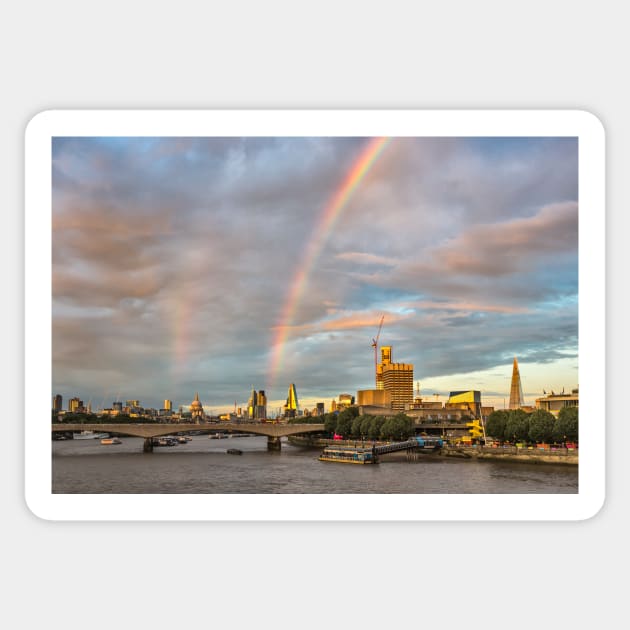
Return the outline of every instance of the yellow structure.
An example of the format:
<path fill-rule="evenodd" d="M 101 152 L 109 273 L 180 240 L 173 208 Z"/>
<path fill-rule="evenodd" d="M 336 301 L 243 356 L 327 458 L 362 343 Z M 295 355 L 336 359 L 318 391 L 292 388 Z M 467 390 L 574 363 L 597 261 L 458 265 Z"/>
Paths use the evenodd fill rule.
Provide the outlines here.
<path fill-rule="evenodd" d="M 384 389 L 383 378 L 383 370 L 384 366 L 391 364 L 392 348 L 391 346 L 381 346 L 381 361 L 376 367 L 376 389 Z"/>
<path fill-rule="evenodd" d="M 481 424 L 481 420 L 473 420 L 475 421 L 465 423 L 468 428 L 469 426 L 469 433 L 471 438 L 477 438 L 484 437 L 484 430 Z"/>
<path fill-rule="evenodd" d="M 411 407 L 413 400 L 413 364 L 395 363 L 388 363 L 383 365 L 382 375 L 383 383 L 383 389 L 391 395 L 391 406 L 393 410 L 402 411 Z"/>
<path fill-rule="evenodd" d="M 478 390 L 469 390 L 465 391 L 454 391 L 450 392 L 449 398 L 445 406 L 446 409 L 455 409 L 466 410 L 475 418 L 481 417 L 481 392 Z"/>
<path fill-rule="evenodd" d="M 381 389 L 371 389 L 369 390 L 359 390 L 357 393 L 357 402 L 358 406 L 376 406 L 391 409 L 391 392 Z"/>

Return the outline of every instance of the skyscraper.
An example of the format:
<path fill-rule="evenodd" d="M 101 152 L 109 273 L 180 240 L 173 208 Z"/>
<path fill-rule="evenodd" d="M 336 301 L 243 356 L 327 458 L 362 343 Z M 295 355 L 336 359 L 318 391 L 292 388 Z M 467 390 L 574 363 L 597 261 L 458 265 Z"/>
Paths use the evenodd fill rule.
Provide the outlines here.
<path fill-rule="evenodd" d="M 288 395 L 286 403 L 284 407 L 284 413 L 285 417 L 296 417 L 299 406 L 298 405 L 298 400 L 295 385 L 292 383 L 289 388 Z"/>
<path fill-rule="evenodd" d="M 253 386 L 248 403 L 248 409 L 247 413 L 249 419 L 265 420 L 267 416 L 267 400 L 264 389 L 257 392 Z"/>
<path fill-rule="evenodd" d="M 376 372 L 376 389 L 384 389 L 383 380 L 383 370 L 384 366 L 391 364 L 392 350 L 392 346 L 381 346 L 381 362 L 377 365 Z"/>
<path fill-rule="evenodd" d="M 53 397 L 52 409 L 54 412 L 58 412 L 62 410 L 62 396 L 58 394 Z"/>
<path fill-rule="evenodd" d="M 382 373 L 383 385 L 383 389 L 391 394 L 391 405 L 393 410 L 402 411 L 410 407 L 413 402 L 413 364 L 395 363 L 388 363 L 383 365 Z"/>
<path fill-rule="evenodd" d="M 524 402 L 523 393 L 521 383 L 520 374 L 516 357 L 514 357 L 509 402 L 509 409 L 518 409 L 524 406 Z"/>

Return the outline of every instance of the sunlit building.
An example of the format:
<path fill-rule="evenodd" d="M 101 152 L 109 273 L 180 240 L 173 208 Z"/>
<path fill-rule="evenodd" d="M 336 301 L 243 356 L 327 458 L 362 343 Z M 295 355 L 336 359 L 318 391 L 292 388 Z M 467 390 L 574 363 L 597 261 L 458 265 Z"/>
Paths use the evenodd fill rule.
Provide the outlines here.
<path fill-rule="evenodd" d="M 72 413 L 76 413 L 80 411 L 83 407 L 83 401 L 81 401 L 78 397 L 74 397 L 69 400 L 68 407 L 68 411 Z"/>
<path fill-rule="evenodd" d="M 556 417 L 562 408 L 569 407 L 579 407 L 579 392 L 578 388 L 574 388 L 570 394 L 565 394 L 564 392 L 557 394 L 552 391 L 551 393 L 544 396 L 535 400 L 535 405 L 536 409 L 542 409 L 551 413 Z"/>
<path fill-rule="evenodd" d="M 52 402 L 52 411 L 54 412 L 58 412 L 62 410 L 62 396 L 58 394 L 53 397 Z"/>
<path fill-rule="evenodd" d="M 298 415 L 299 406 L 298 401 L 295 385 L 292 383 L 289 388 L 287 400 L 284 406 L 284 416 L 288 418 L 292 418 Z"/>
<path fill-rule="evenodd" d="M 264 389 L 257 392 L 253 387 L 248 402 L 248 418 L 251 419 L 264 420 L 267 416 L 267 400 Z"/>
<path fill-rule="evenodd" d="M 198 393 L 196 393 L 195 398 L 192 402 L 190 406 L 190 411 L 193 422 L 199 422 L 205 418 L 205 415 L 202 404 L 199 399 Z"/>
<path fill-rule="evenodd" d="M 391 364 L 392 350 L 392 346 L 381 346 L 381 359 L 380 363 L 376 367 L 376 389 L 384 389 L 383 378 L 383 369 L 385 365 Z"/>
<path fill-rule="evenodd" d="M 454 391 L 450 392 L 449 398 L 444 407 L 448 410 L 464 410 L 470 413 L 471 417 L 476 418 L 480 418 L 482 414 L 481 392 L 477 390 L 469 390 L 465 391 Z"/>
<path fill-rule="evenodd" d="M 524 400 L 518 364 L 516 357 L 514 357 L 510 392 L 509 409 L 518 409 L 522 408 L 524 404 Z"/>
<path fill-rule="evenodd" d="M 359 390 L 357 393 L 357 404 L 359 407 L 368 406 L 379 407 L 391 409 L 391 393 L 383 389 L 371 389 L 367 390 Z"/>
<path fill-rule="evenodd" d="M 395 363 L 390 362 L 382 365 L 383 389 L 391 394 L 391 405 L 393 410 L 403 411 L 411 407 L 413 400 L 413 364 Z"/>

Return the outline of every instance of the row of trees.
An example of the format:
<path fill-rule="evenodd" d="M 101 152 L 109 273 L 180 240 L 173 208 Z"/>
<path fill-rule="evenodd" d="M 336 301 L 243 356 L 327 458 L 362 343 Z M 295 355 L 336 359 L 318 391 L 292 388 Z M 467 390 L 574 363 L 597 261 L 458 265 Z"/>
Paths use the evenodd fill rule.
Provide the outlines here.
<path fill-rule="evenodd" d="M 330 413 L 317 417 L 293 419 L 289 422 L 311 422 L 324 423 L 325 429 L 331 436 L 335 434 L 340 435 L 345 439 L 368 439 L 403 440 L 413 436 L 415 432 L 412 419 L 402 413 L 392 417 L 376 416 L 361 416 L 357 407 L 349 407 L 337 413 Z"/>
<path fill-rule="evenodd" d="M 514 410 L 496 410 L 489 415 L 485 426 L 487 436 L 504 441 L 514 442 L 518 441 L 535 442 L 555 442 L 578 441 L 578 419 L 579 413 L 577 407 L 566 407 L 560 410 L 557 420 L 549 411 L 539 409 L 529 414 L 520 409 Z"/>

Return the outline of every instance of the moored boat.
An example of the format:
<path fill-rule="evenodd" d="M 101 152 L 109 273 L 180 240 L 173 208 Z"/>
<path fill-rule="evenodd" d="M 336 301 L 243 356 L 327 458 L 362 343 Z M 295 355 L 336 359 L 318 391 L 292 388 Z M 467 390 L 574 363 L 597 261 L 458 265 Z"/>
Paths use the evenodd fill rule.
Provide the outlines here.
<path fill-rule="evenodd" d="M 232 448 L 231 448 L 226 451 L 228 454 L 241 455 L 242 455 L 242 451 L 240 449 Z"/>
<path fill-rule="evenodd" d="M 108 438 L 104 438 L 100 440 L 102 445 L 106 445 L 121 444 L 122 442 L 123 441 L 116 437 L 112 437 Z"/>
<path fill-rule="evenodd" d="M 82 431 L 79 433 L 73 433 L 73 440 L 92 439 L 97 439 L 110 438 L 109 433 L 102 432 L 86 431 Z"/>
<path fill-rule="evenodd" d="M 369 448 L 356 448 L 344 446 L 327 446 L 322 452 L 318 459 L 321 461 L 360 464 L 374 464 L 378 463 L 374 452 Z"/>

